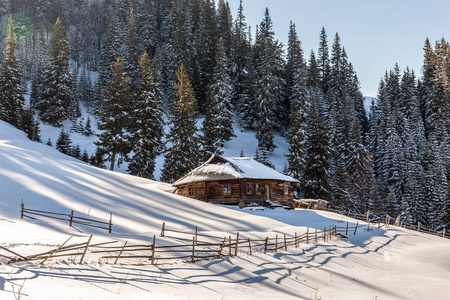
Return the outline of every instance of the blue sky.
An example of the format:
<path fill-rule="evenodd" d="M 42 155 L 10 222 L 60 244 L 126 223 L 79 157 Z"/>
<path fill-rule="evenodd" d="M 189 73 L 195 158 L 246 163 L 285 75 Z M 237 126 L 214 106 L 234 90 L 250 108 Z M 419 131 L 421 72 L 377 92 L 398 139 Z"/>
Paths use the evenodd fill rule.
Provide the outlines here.
<path fill-rule="evenodd" d="M 423 47 L 426 36 L 433 42 L 443 37 L 449 40 L 448 32 L 450 28 L 450 1 L 438 0 L 318 0 L 312 1 L 290 0 L 243 0 L 244 12 L 248 24 L 252 26 L 254 36 L 255 25 L 260 23 L 263 18 L 265 7 L 269 8 L 277 38 L 286 45 L 290 21 L 294 21 L 307 58 L 312 50 L 317 51 L 320 31 L 323 25 L 327 32 L 330 50 L 336 32 L 338 32 L 344 47 L 359 76 L 363 94 L 367 96 L 376 96 L 378 84 L 385 71 L 393 68 L 397 61 L 402 70 L 408 66 L 420 75 L 423 58 Z M 234 17 L 236 16 L 239 0 L 228 0 Z"/>

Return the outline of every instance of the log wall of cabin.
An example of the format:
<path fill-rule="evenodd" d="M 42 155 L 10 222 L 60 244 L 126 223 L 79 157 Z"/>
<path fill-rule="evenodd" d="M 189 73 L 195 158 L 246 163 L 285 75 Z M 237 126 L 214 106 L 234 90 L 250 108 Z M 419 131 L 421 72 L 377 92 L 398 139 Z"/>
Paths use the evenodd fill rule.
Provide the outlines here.
<path fill-rule="evenodd" d="M 284 186 L 286 182 L 277 180 L 262 180 L 240 179 L 235 180 L 224 180 L 204 182 L 200 182 L 178 186 L 178 194 L 182 196 L 189 197 L 195 199 L 214 203 L 225 204 L 237 204 L 242 200 L 245 204 L 256 203 L 254 202 L 264 204 L 267 198 L 266 191 L 266 185 L 268 185 L 270 190 L 269 195 L 269 200 L 276 201 L 284 205 L 292 205 L 294 196 L 292 182 L 288 182 L 289 186 L 288 193 L 286 196 L 284 193 Z M 230 184 L 231 188 L 231 192 L 226 194 L 224 184 Z M 252 184 L 252 193 L 247 193 L 247 183 Z M 260 184 L 260 193 L 256 193 L 256 184 Z M 195 189 L 192 195 L 189 195 L 189 188 Z"/>

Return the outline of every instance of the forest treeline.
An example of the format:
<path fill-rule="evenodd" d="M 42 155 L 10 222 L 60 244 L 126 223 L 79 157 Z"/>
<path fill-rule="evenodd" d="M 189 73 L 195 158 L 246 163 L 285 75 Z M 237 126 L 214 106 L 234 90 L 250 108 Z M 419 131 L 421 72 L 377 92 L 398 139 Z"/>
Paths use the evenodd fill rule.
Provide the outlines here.
<path fill-rule="evenodd" d="M 38 117 L 44 123 L 60 127 L 64 120 L 72 120 L 74 130 L 93 135 L 90 124 L 81 124 L 80 104 L 99 117 L 97 151 L 91 156 L 70 145 L 69 135 L 62 130 L 56 148 L 100 167 L 109 161 L 112 170 L 117 162 L 128 161 L 128 173 L 153 179 L 156 156 L 163 154 L 165 159 L 161 180 L 172 183 L 214 153 L 222 154 L 224 144 L 234 136 L 232 123 L 237 120 L 243 129 L 254 131 L 258 142 L 255 158 L 270 166 L 270 157 L 275 148 L 274 134 L 279 133 L 287 138 L 289 151 L 284 172 L 298 179 L 297 197 L 329 199 L 337 208 L 402 216 L 404 220 L 439 230 L 450 229 L 450 193 L 448 181 L 450 177 L 449 137 L 450 107 L 450 46 L 444 38 L 433 45 L 427 38 L 424 48 L 424 64 L 420 77 L 408 68 L 402 71 L 398 65 L 386 72 L 379 85 L 378 97 L 367 114 L 357 75 L 336 32 L 330 44 L 324 27 L 320 33 L 317 52 L 304 53 L 294 24 L 290 24 L 287 46 L 276 40 L 269 9 L 263 11 L 261 23 L 252 28 L 246 22 L 242 0 L 234 18 L 227 1 L 201 0 L 38 0 L 31 5 L 29 0 L 0 0 L 0 13 L 2 17 L 3 53 L 0 69 L 0 118 L 25 131 L 31 139 L 40 141 Z M 26 93 L 30 94 L 30 107 L 24 106 Z M 197 120 L 203 115 L 202 129 L 198 131 Z M 165 121 L 170 126 L 169 134 L 164 135 Z"/>

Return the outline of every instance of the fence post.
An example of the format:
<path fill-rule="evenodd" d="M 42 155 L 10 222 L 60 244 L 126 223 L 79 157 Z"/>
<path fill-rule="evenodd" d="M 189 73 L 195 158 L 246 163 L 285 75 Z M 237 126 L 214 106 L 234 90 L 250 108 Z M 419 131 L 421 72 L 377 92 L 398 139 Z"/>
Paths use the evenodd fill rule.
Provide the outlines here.
<path fill-rule="evenodd" d="M 324 241 L 325 243 L 326 241 L 326 227 L 324 227 L 323 235 Z"/>
<path fill-rule="evenodd" d="M 278 248 L 278 234 L 276 234 L 276 239 L 275 248 L 275 252 L 277 252 Z"/>
<path fill-rule="evenodd" d="M 198 236 L 198 228 L 196 225 L 195 230 L 195 241 L 197 244 Z"/>
<path fill-rule="evenodd" d="M 317 236 L 317 228 L 315 228 L 315 243 L 319 242 L 318 241 Z"/>
<path fill-rule="evenodd" d="M 122 254 L 127 243 L 127 242 L 126 240 L 121 250 L 116 259 L 114 263 L 115 265 L 117 263 L 119 258 Z"/>
<path fill-rule="evenodd" d="M 370 229 L 370 218 L 368 221 L 367 227 L 367 231 L 371 230 Z"/>
<path fill-rule="evenodd" d="M 334 235 L 337 236 L 337 227 L 335 224 L 334 229 Z"/>
<path fill-rule="evenodd" d="M 346 224 L 346 236 L 348 236 L 348 221 Z"/>
<path fill-rule="evenodd" d="M 264 254 L 268 253 L 267 252 L 268 242 L 268 237 L 266 237 L 265 241 L 264 250 Z"/>
<path fill-rule="evenodd" d="M 250 238 L 248 238 L 248 242 L 249 246 L 250 255 L 252 255 L 252 251 L 251 242 Z"/>
<path fill-rule="evenodd" d="M 296 248 L 298 248 L 297 234 L 295 231 L 294 243 Z"/>
<path fill-rule="evenodd" d="M 418 222 L 417 232 L 418 230 L 420 233 L 420 222 Z"/>
<path fill-rule="evenodd" d="M 72 227 L 73 219 L 73 211 L 72 209 L 70 216 L 69 223 L 70 227 Z"/>
<path fill-rule="evenodd" d="M 355 236 L 358 228 L 358 226 L 359 222 L 357 222 L 355 227 L 354 234 Z"/>
<path fill-rule="evenodd" d="M 192 246 L 192 250 L 191 263 L 195 262 L 194 261 L 195 255 L 195 245 L 196 241 L 194 236 L 193 238 Z"/>
<path fill-rule="evenodd" d="M 226 239 L 226 237 L 224 237 L 224 240 L 223 240 L 221 245 L 220 248 L 218 255 L 218 258 L 221 258 L 223 256 L 222 251 L 223 253 L 223 249 L 225 245 Z"/>
<path fill-rule="evenodd" d="M 237 256 L 238 249 L 239 239 L 239 232 L 237 232 L 236 242 L 235 251 L 235 256 Z"/>
<path fill-rule="evenodd" d="M 109 228 L 109 233 L 113 232 L 112 231 L 112 213 L 110 213 Z"/>
<path fill-rule="evenodd" d="M 284 234 L 284 244 L 285 248 L 284 246 L 286 252 L 287 250 L 287 245 L 286 234 Z"/>
<path fill-rule="evenodd" d="M 231 236 L 229 236 L 229 255 L 231 258 L 232 254 L 232 249 L 231 240 Z"/>
<path fill-rule="evenodd" d="M 309 227 L 307 227 L 306 240 L 306 244 L 309 244 Z"/>
<path fill-rule="evenodd" d="M 79 264 L 82 264 L 83 261 L 86 253 L 88 249 L 89 245 L 93 235 L 91 234 L 89 238 L 83 253 L 81 258 Z"/>
<path fill-rule="evenodd" d="M 163 237 L 164 237 L 165 231 L 165 222 L 163 222 L 162 227 L 161 233 L 160 236 Z"/>
<path fill-rule="evenodd" d="M 24 215 L 24 208 L 23 197 L 21 200 L 21 219 L 23 219 Z"/>
<path fill-rule="evenodd" d="M 154 264 L 155 252 L 156 238 L 154 234 L 152 244 L 152 251 L 151 262 L 152 266 Z"/>
<path fill-rule="evenodd" d="M 443 236 L 445 239 L 445 233 L 446 231 L 444 227 L 443 232 Z"/>
<path fill-rule="evenodd" d="M 331 225 L 329 225 L 329 229 L 328 240 L 331 240 L 332 236 L 332 229 Z"/>
<path fill-rule="evenodd" d="M 366 222 L 370 222 L 369 221 L 370 210 L 367 211 Z"/>

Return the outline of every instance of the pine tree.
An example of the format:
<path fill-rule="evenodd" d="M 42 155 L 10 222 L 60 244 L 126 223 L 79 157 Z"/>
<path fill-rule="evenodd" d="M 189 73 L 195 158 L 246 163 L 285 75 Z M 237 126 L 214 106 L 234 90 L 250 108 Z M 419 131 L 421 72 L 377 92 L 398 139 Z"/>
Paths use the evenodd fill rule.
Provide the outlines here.
<path fill-rule="evenodd" d="M 105 163 L 104 152 L 99 146 L 97 146 L 94 154 L 89 158 L 89 162 L 90 164 L 99 168 L 104 168 L 106 167 L 104 163 Z"/>
<path fill-rule="evenodd" d="M 320 42 L 318 52 L 318 67 L 320 71 L 320 81 L 322 89 L 324 94 L 327 94 L 330 77 L 331 70 L 330 67 L 330 62 L 328 44 L 326 31 L 324 27 L 323 26 L 320 35 Z"/>
<path fill-rule="evenodd" d="M 132 8 L 129 15 L 128 32 L 126 36 L 126 46 L 124 59 L 123 63 L 123 67 L 124 75 L 130 78 L 130 86 L 133 91 L 137 90 L 140 84 L 139 58 L 141 54 L 138 48 L 138 40 L 136 20 L 136 15 L 134 9 Z"/>
<path fill-rule="evenodd" d="M 79 144 L 75 145 L 71 150 L 70 155 L 71 156 L 75 158 L 80 160 L 82 156 L 81 148 Z"/>
<path fill-rule="evenodd" d="M 81 159 L 84 162 L 89 163 L 89 155 L 86 149 L 84 149 L 82 154 Z"/>
<path fill-rule="evenodd" d="M 16 42 L 16 38 L 13 20 L 11 15 L 8 22 L 8 33 L 5 42 L 6 47 L 5 48 L 0 71 L 0 118 L 18 128 L 20 127 L 20 122 L 24 108 L 24 90 L 22 86 L 22 79 L 20 63 L 17 56 L 18 52 Z"/>
<path fill-rule="evenodd" d="M 308 117 L 306 132 L 306 140 L 304 144 L 306 155 L 304 159 L 304 164 L 301 185 L 302 193 L 306 198 L 321 199 L 329 199 L 331 191 L 330 186 L 330 159 L 332 154 L 332 150 L 330 145 L 330 141 L 325 124 L 318 112 L 316 102 L 312 101 L 309 118 Z"/>
<path fill-rule="evenodd" d="M 445 209 L 447 205 L 447 196 L 448 184 L 440 153 L 438 149 L 438 143 L 434 136 L 430 136 L 425 145 L 422 157 L 422 165 L 426 174 L 426 197 L 428 205 L 428 210 L 426 216 L 426 222 L 425 226 L 438 230 L 446 225 L 445 214 Z"/>
<path fill-rule="evenodd" d="M 72 143 L 69 133 L 65 132 L 63 128 L 62 128 L 58 137 L 56 144 L 56 149 L 62 153 L 68 155 L 72 154 L 71 153 L 72 147 L 71 148 Z"/>
<path fill-rule="evenodd" d="M 287 70 L 288 77 L 287 84 L 288 88 L 287 92 L 290 99 L 290 106 L 291 110 L 290 117 L 290 128 L 287 137 L 289 145 L 289 153 L 288 157 L 289 169 L 289 174 L 297 179 L 301 179 L 305 164 L 306 151 L 305 147 L 306 133 L 307 112 L 309 108 L 309 97 L 307 89 L 307 72 L 305 63 L 303 57 L 303 51 L 295 29 L 295 25 L 291 23 L 289 36 Z"/>
<path fill-rule="evenodd" d="M 36 127 L 36 123 L 34 117 L 33 111 L 30 109 L 24 109 L 22 113 L 20 122 L 21 124 L 21 129 L 26 133 L 28 138 L 31 140 L 35 140 L 36 135 L 35 131 Z"/>
<path fill-rule="evenodd" d="M 173 115 L 170 119 L 171 126 L 170 131 L 167 137 L 167 142 L 169 146 L 165 153 L 165 159 L 162 173 L 161 180 L 167 182 L 173 182 L 191 170 L 198 166 L 200 155 L 200 140 L 196 133 L 197 131 L 196 123 L 198 115 L 198 107 L 194 92 L 183 64 L 177 72 L 178 81 L 175 85 L 175 93 L 178 99 L 173 108 Z"/>
<path fill-rule="evenodd" d="M 94 131 L 92 129 L 91 120 L 89 116 L 88 116 L 83 133 L 84 135 L 89 137 L 90 136 L 94 134 Z"/>
<path fill-rule="evenodd" d="M 192 84 L 196 92 L 196 96 L 198 101 L 200 112 L 205 112 L 206 102 L 206 88 L 211 82 L 214 72 L 218 37 L 217 32 L 216 14 L 214 1 L 208 0 L 199 1 L 199 17 L 197 26 L 194 29 L 194 41 L 195 63 L 192 67 Z"/>
<path fill-rule="evenodd" d="M 234 131 L 232 126 L 233 120 L 233 115 L 231 101 L 231 86 L 230 77 L 228 71 L 228 60 L 226 56 L 224 44 L 222 39 L 220 39 L 217 52 L 216 63 L 213 77 L 212 92 L 212 105 L 211 109 L 215 111 L 215 117 L 218 125 L 216 133 L 221 141 L 222 144 L 230 140 L 234 135 Z"/>
<path fill-rule="evenodd" d="M 133 142 L 133 150 L 134 154 L 130 162 L 128 169 L 129 173 L 141 177 L 153 179 L 154 175 L 156 155 L 160 154 L 161 142 L 163 134 L 162 101 L 161 102 L 162 95 L 158 87 L 158 84 L 152 74 L 150 67 L 151 61 L 146 51 L 140 60 L 141 74 L 141 84 L 136 101 L 136 105 L 133 114 L 133 130 L 134 134 L 132 138 Z"/>
<path fill-rule="evenodd" d="M 120 37 L 118 33 L 118 26 L 117 19 L 116 15 L 113 10 L 109 10 L 108 15 L 108 21 L 106 30 L 104 43 L 102 45 L 101 60 L 97 91 L 100 91 L 106 89 L 108 82 L 112 79 L 112 75 L 110 69 L 114 64 L 116 60 L 120 53 Z"/>
<path fill-rule="evenodd" d="M 158 40 L 157 25 L 155 4 L 154 1 L 148 0 L 138 0 L 137 6 L 136 17 L 138 41 L 138 47 L 142 52 L 147 51 L 150 57 L 154 56 Z"/>
<path fill-rule="evenodd" d="M 121 156 L 118 161 L 119 165 L 125 157 L 126 159 L 131 147 L 129 135 L 124 131 L 129 124 L 129 117 L 130 93 L 130 78 L 123 76 L 122 69 L 122 60 L 119 56 L 111 69 L 113 74 L 113 78 L 108 84 L 107 88 L 104 92 L 103 109 L 101 116 L 101 120 L 97 128 L 104 131 L 98 135 L 99 141 L 95 144 L 101 148 L 102 153 L 108 155 L 107 160 L 111 162 L 110 171 L 114 170 L 117 155 Z"/>
<path fill-rule="evenodd" d="M 218 109 L 218 104 L 211 89 L 211 86 L 208 86 L 206 96 L 206 108 L 205 117 L 202 123 L 203 127 L 202 126 L 203 137 L 202 135 L 203 157 L 205 161 L 214 154 L 221 155 L 223 154 L 223 149 L 224 143 L 220 136 L 219 132 L 219 126 L 220 112 Z"/>
<path fill-rule="evenodd" d="M 40 117 L 42 121 L 51 125 L 60 127 L 62 124 L 61 122 L 69 117 L 69 108 L 72 103 L 72 76 L 69 70 L 69 53 L 66 30 L 59 17 L 54 26 L 54 32 L 51 41 L 50 60 L 44 71 L 42 86 L 42 101 L 38 108 L 40 109 Z"/>

